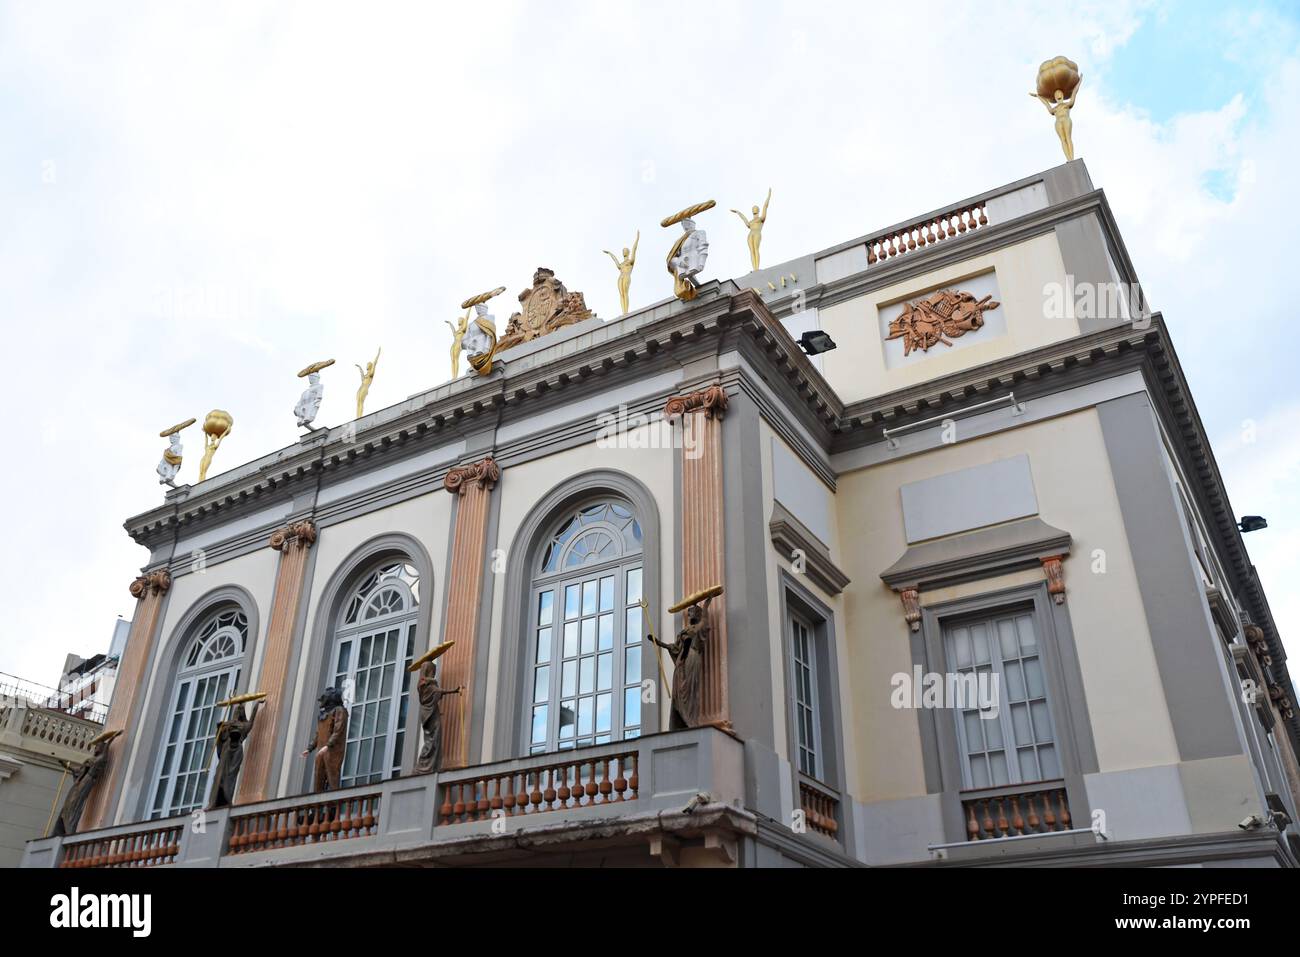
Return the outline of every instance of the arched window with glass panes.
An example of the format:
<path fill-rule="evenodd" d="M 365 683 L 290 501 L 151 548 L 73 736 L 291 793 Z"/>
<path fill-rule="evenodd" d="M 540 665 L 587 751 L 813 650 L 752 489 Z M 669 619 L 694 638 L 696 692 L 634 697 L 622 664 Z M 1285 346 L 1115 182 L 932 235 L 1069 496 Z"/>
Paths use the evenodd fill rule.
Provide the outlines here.
<path fill-rule="evenodd" d="M 335 627 L 329 676 L 331 685 L 341 690 L 349 713 L 347 741 L 341 776 L 341 787 L 372 783 L 400 774 L 410 693 L 410 676 L 405 667 L 412 661 L 419 612 L 420 586 L 418 570 L 404 559 L 387 559 L 363 573 L 342 604 Z"/>
<path fill-rule="evenodd" d="M 227 606 L 212 612 L 203 619 L 183 652 L 166 720 L 162 753 L 156 773 L 149 810 L 149 818 L 169 817 L 188 813 L 207 804 L 210 770 L 215 729 L 227 710 L 216 705 L 231 696 L 237 687 L 247 645 L 248 621 L 242 609 Z"/>
<path fill-rule="evenodd" d="M 528 753 L 535 754 L 637 737 L 641 732 L 641 667 L 644 648 L 643 607 L 642 527 L 630 508 L 621 501 L 608 499 L 590 502 L 564 514 L 549 529 L 535 566 L 530 599 L 527 690 L 523 738 Z"/>

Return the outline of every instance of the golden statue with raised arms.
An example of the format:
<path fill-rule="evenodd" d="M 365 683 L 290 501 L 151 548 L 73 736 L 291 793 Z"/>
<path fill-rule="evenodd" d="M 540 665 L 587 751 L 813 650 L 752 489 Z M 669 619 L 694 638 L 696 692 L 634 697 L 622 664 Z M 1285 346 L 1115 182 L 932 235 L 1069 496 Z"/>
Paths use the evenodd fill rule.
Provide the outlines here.
<path fill-rule="evenodd" d="M 355 364 L 361 375 L 361 383 L 357 393 L 356 418 L 361 418 L 364 413 L 364 405 L 373 380 L 382 349 L 381 347 L 377 352 L 375 359 L 367 364 L 364 369 L 360 364 Z"/>
<path fill-rule="evenodd" d="M 200 462 L 199 473 L 199 482 L 206 480 L 208 470 L 214 455 L 221 443 L 230 433 L 233 427 L 233 418 L 228 412 L 215 408 L 206 415 L 202 428 L 205 436 L 205 452 Z"/>
<path fill-rule="evenodd" d="M 631 274 L 635 264 L 637 248 L 639 244 L 639 231 L 638 229 L 631 251 L 625 246 L 622 251 L 623 258 L 621 262 L 609 249 L 602 251 L 611 258 L 619 272 L 618 287 L 622 313 L 626 315 L 629 310 L 629 295 Z"/>
<path fill-rule="evenodd" d="M 1037 76 L 1036 91 L 1029 94 L 1040 100 L 1055 119 L 1055 128 L 1062 148 L 1067 160 L 1074 160 L 1071 111 L 1076 101 L 1077 93 L 1082 81 L 1082 75 L 1074 62 L 1063 56 L 1058 56 L 1041 64 Z"/>
<path fill-rule="evenodd" d="M 749 231 L 747 240 L 749 249 L 752 269 L 756 271 L 760 268 L 760 247 L 762 230 L 765 223 L 772 192 L 770 187 L 761 211 L 757 205 L 752 206 L 752 218 L 747 218 L 738 210 L 734 209 L 730 210 L 741 219 Z"/>

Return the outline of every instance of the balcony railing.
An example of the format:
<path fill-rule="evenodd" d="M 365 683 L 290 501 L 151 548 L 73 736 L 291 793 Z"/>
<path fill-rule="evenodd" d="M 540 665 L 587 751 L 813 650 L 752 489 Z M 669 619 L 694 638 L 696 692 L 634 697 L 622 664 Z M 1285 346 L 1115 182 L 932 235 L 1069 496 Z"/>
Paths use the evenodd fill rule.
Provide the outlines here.
<path fill-rule="evenodd" d="M 183 827 L 180 823 L 146 830 L 92 837 L 88 839 L 69 838 L 63 849 L 63 856 L 59 866 L 63 868 L 114 868 L 153 867 L 172 863 L 179 852 Z"/>
<path fill-rule="evenodd" d="M 868 266 L 981 228 L 990 224 L 986 212 L 986 203 L 980 202 L 975 204 L 955 207 L 936 215 L 927 217 L 900 228 L 893 228 L 866 241 Z"/>
<path fill-rule="evenodd" d="M 377 833 L 381 796 L 377 794 L 362 794 L 335 798 L 323 801 L 315 800 L 292 806 L 231 817 L 227 852 L 232 855 L 372 836 Z"/>
<path fill-rule="evenodd" d="M 838 817 L 839 798 L 837 794 L 818 782 L 801 776 L 799 780 L 800 805 L 804 812 L 805 820 L 811 830 L 835 839 L 839 830 Z"/>
<path fill-rule="evenodd" d="M 1063 782 L 1044 782 L 1039 784 L 1019 785 L 964 792 L 962 803 L 969 841 L 1066 831 L 1072 827 L 1066 789 Z"/>

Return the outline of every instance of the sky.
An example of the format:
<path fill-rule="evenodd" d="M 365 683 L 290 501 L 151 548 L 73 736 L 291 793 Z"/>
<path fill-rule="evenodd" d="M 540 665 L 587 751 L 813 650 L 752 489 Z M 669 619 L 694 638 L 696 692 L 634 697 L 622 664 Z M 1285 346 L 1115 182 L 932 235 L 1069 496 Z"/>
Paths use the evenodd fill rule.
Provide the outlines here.
<path fill-rule="evenodd" d="M 67 655 L 107 651 L 116 617 L 133 613 L 127 586 L 148 557 L 121 529 L 125 518 L 161 504 L 159 430 L 219 406 L 236 420 L 211 474 L 296 442 L 297 371 L 316 359 L 337 358 L 318 423 L 351 419 L 356 364 L 385 349 L 367 407 L 377 410 L 447 379 L 451 320 L 461 299 L 503 284 L 512 296 L 545 264 L 602 316 L 618 315 L 615 270 L 603 253 L 642 237 L 632 308 L 669 295 L 659 263 L 676 234 L 658 227 L 660 218 L 707 197 L 743 210 L 774 190 L 762 247 L 765 263 L 797 257 L 1061 163 L 1051 119 L 1030 93 L 1039 62 L 1061 53 L 1077 61 L 1085 78 L 1073 116 L 1076 150 L 1107 195 L 1148 298 L 1166 317 L 1237 512 L 1266 515 L 1271 526 L 1246 538 L 1290 652 L 1300 655 L 1299 396 L 1296 386 L 1294 253 L 1300 222 L 1300 14 L 1295 6 L 1182 2 L 865 4 L 860 2 L 537 3 L 92 3 L 0 1 L 0 331 L 11 359 L 3 377 L 8 467 L 0 471 L 1 571 L 13 594 L 0 634 L 0 671 L 53 685 Z M 726 212 L 709 224 L 711 277 L 748 273 L 743 226 Z M 187 477 L 202 451 L 196 428 L 186 434 Z"/>

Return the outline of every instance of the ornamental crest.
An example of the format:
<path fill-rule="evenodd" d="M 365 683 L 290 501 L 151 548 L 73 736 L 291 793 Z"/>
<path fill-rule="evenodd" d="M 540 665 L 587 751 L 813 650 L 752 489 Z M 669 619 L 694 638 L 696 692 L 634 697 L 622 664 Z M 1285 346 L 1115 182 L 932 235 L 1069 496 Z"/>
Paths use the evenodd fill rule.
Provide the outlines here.
<path fill-rule="evenodd" d="M 534 274 L 532 287 L 523 291 L 519 296 L 521 311 L 512 315 L 498 346 L 498 352 L 526 342 L 593 316 L 581 292 L 570 293 L 550 268 L 539 267 Z"/>
<path fill-rule="evenodd" d="M 914 350 L 927 351 L 936 344 L 953 345 L 950 340 L 980 329 L 984 324 L 983 312 L 998 308 L 1000 304 L 988 294 L 978 301 L 970 292 L 943 290 L 917 301 L 905 303 L 901 314 L 890 322 L 887 340 L 902 338 L 905 356 Z"/>

